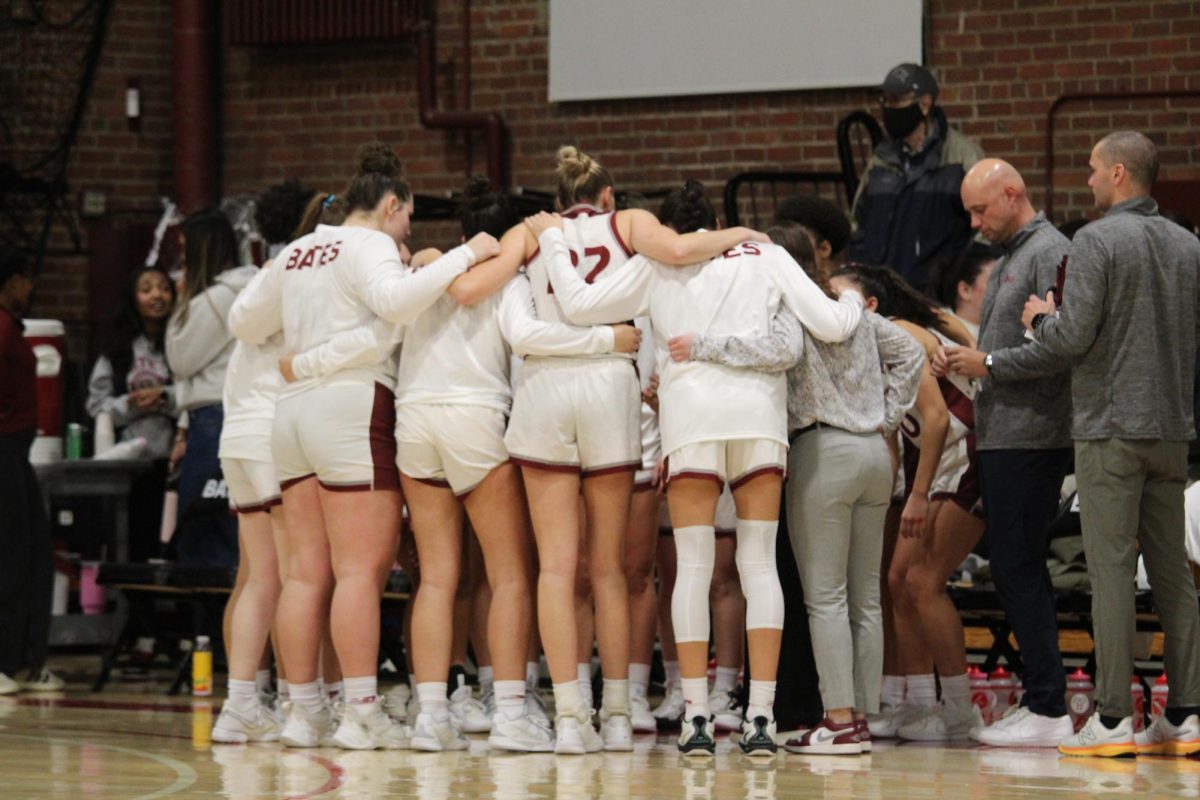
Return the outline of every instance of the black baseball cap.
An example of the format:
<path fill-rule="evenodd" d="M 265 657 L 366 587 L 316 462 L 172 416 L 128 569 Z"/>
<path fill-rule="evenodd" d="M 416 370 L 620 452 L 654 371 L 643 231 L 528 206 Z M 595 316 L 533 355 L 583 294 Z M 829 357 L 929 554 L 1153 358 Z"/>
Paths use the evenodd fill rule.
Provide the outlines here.
<path fill-rule="evenodd" d="M 879 88 L 881 93 L 897 96 L 902 96 L 912 92 L 919 97 L 927 94 L 932 95 L 936 100 L 939 90 L 938 83 L 931 73 L 922 66 L 911 63 L 903 63 L 890 70 Z"/>

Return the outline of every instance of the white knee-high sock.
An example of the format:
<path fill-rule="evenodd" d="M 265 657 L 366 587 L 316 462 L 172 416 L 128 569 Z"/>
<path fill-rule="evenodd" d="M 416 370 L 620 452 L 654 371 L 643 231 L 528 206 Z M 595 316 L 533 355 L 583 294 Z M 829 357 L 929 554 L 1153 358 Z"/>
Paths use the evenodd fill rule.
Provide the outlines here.
<path fill-rule="evenodd" d="M 767 521 L 738 519 L 736 532 L 737 538 L 737 547 L 735 559 L 746 600 L 746 629 L 751 630 L 762 628 L 782 629 L 784 620 L 784 601 L 776 565 L 775 545 L 778 526 L 778 520 Z"/>
<path fill-rule="evenodd" d="M 672 619 L 676 642 L 708 642 L 710 629 L 709 592 L 715 560 L 715 528 L 711 525 L 676 528 L 674 533 L 677 555 L 677 575 L 672 597 Z"/>

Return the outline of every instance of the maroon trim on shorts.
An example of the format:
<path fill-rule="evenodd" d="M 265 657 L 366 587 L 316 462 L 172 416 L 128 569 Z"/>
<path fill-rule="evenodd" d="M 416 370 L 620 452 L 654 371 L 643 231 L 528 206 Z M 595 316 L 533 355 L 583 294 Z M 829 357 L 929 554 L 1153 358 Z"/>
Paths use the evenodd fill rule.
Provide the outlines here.
<path fill-rule="evenodd" d="M 527 468 L 566 473 L 581 474 L 581 467 L 578 465 L 554 463 L 527 459 L 517 456 L 510 456 L 510 461 L 522 468 Z"/>
<path fill-rule="evenodd" d="M 966 435 L 968 465 L 959 480 L 956 490 L 952 492 L 936 492 L 931 495 L 930 500 L 948 500 L 954 503 L 965 511 L 979 518 L 984 518 L 980 504 L 981 496 L 981 487 L 976 449 L 976 436 L 974 430 Z"/>
<path fill-rule="evenodd" d="M 407 477 L 411 480 L 436 488 L 451 488 L 449 482 L 443 479 L 422 478 L 402 473 L 403 477 Z"/>
<path fill-rule="evenodd" d="M 765 474 L 774 474 L 784 478 L 786 473 L 782 467 L 775 465 L 767 465 L 752 470 L 743 474 L 729 484 L 732 491 L 739 488 L 752 479 Z"/>
<path fill-rule="evenodd" d="M 384 490 L 400 490 L 397 462 L 397 442 L 395 436 L 396 415 L 394 394 L 381 383 L 375 382 L 374 387 L 374 398 L 369 426 L 369 439 L 373 470 L 372 488 Z"/>
<path fill-rule="evenodd" d="M 635 254 L 633 250 L 628 246 L 621 236 L 619 230 L 617 223 L 616 213 L 610 212 L 610 225 L 612 233 L 618 244 L 620 245 L 626 256 L 632 258 Z"/>
<path fill-rule="evenodd" d="M 286 491 L 296 485 L 310 478 L 315 477 L 315 473 L 310 473 L 300 477 L 284 480 L 280 482 L 281 492 Z"/>
<path fill-rule="evenodd" d="M 718 474 L 709 472 L 685 470 L 674 474 L 668 474 L 667 480 L 668 484 L 674 480 L 686 478 L 691 479 L 703 479 L 712 481 L 718 485 L 718 492 L 724 489 L 725 482 Z"/>
<path fill-rule="evenodd" d="M 370 483 L 338 484 L 328 484 L 322 481 L 319 481 L 321 488 L 335 492 L 346 492 L 369 491 L 379 488 Z"/>
<path fill-rule="evenodd" d="M 281 505 L 282 501 L 280 497 L 275 497 L 251 506 L 239 507 L 235 510 L 237 514 L 247 514 L 263 512 L 267 512 L 272 508 L 276 506 Z"/>
<path fill-rule="evenodd" d="M 582 470 L 581 474 L 583 478 L 588 478 L 624 472 L 638 472 L 642 467 L 642 463 L 640 459 L 638 461 L 587 470 Z"/>

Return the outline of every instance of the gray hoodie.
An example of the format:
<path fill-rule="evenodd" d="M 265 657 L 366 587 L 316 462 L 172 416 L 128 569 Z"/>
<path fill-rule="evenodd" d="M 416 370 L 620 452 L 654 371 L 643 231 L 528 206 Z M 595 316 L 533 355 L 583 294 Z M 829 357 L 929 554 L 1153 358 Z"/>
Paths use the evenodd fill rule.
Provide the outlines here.
<path fill-rule="evenodd" d="M 257 267 L 248 265 L 223 271 L 211 287 L 189 300 L 187 322 L 181 325 L 179 321 L 180 309 L 171 317 L 165 336 L 165 351 L 175 380 L 178 409 L 186 410 L 222 403 L 226 369 L 236 341 L 227 328 L 228 313 L 238 294 L 258 272 Z"/>
<path fill-rule="evenodd" d="M 118 440 L 124 442 L 142 435 L 147 441 L 146 458 L 168 458 L 171 449 L 176 425 L 175 387 L 167 384 L 171 377 L 163 353 L 155 350 L 146 336 L 139 336 L 132 343 L 132 361 L 126 381 L 127 393 L 116 396 L 113 366 L 107 357 L 101 355 L 95 363 L 88 385 L 87 411 L 94 418 L 103 412 L 111 413 Z M 132 391 L 153 386 L 164 386 L 167 403 L 162 412 L 142 413 L 128 401 Z"/>

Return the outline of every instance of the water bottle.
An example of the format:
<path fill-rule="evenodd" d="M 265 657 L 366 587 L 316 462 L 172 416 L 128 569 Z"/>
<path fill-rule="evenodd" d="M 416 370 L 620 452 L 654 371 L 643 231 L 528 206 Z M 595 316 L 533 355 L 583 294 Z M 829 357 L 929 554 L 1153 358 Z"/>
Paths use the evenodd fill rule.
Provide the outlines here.
<path fill-rule="evenodd" d="M 1156 680 L 1151 690 L 1151 716 L 1152 720 L 1163 715 L 1168 700 L 1169 688 L 1168 679 L 1165 670 Z"/>
<path fill-rule="evenodd" d="M 213 692 L 212 681 L 212 672 L 213 668 L 211 644 L 208 636 L 201 635 L 196 637 L 192 657 L 192 696 L 203 697 L 211 696 Z"/>
<path fill-rule="evenodd" d="M 93 451 L 94 456 L 98 456 L 114 447 L 116 443 L 114 426 L 112 414 L 107 411 L 101 411 L 95 418 L 94 444 Z"/>
<path fill-rule="evenodd" d="M 210 749 L 212 744 L 211 734 L 213 726 L 212 701 L 207 699 L 193 700 L 192 709 L 192 741 L 194 749 L 203 751 Z"/>
<path fill-rule="evenodd" d="M 1135 733 L 1144 730 L 1146 701 L 1145 688 L 1139 676 L 1133 675 L 1131 679 L 1131 697 L 1133 709 L 1133 726 Z"/>
<path fill-rule="evenodd" d="M 973 665 L 968 668 L 968 676 L 972 700 L 973 704 L 978 707 L 985 725 L 993 723 L 992 711 L 994 707 L 995 697 L 991 692 L 987 674 L 978 667 Z"/>
<path fill-rule="evenodd" d="M 1095 687 L 1090 677 L 1082 668 L 1078 668 L 1067 677 L 1067 694 L 1066 701 L 1067 709 L 1075 731 L 1079 732 L 1093 711 Z"/>
<path fill-rule="evenodd" d="M 992 718 L 999 720 L 1014 703 L 1015 682 L 1010 674 L 1003 666 L 998 666 L 991 674 L 989 683 L 991 691 L 995 694 L 995 705 Z"/>

